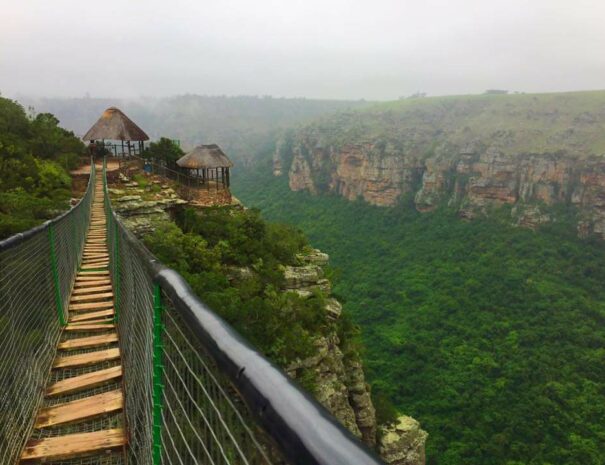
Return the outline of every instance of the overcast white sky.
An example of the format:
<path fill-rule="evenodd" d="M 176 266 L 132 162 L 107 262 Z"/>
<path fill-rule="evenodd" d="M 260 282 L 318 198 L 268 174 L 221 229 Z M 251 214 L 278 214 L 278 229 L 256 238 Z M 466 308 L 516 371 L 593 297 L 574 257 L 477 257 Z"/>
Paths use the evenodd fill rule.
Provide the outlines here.
<path fill-rule="evenodd" d="M 492 87 L 531 92 L 605 88 L 605 0 L 284 0 L 280 1 L 258 0 L 0 0 L 0 91 L 3 95 L 66 96 L 120 97 L 161 96 L 189 93 L 207 94 L 295 96 L 348 99 L 394 99 L 420 90 L 431 95 L 477 93 Z"/>

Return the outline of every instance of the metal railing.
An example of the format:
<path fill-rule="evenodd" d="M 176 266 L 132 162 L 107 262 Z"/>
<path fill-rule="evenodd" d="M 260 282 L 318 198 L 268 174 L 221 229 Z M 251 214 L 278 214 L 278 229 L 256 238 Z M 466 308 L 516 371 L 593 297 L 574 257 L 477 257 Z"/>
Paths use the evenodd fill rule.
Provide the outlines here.
<path fill-rule="evenodd" d="M 228 324 L 203 304 L 180 275 L 159 263 L 150 253 L 123 225 L 111 208 L 106 183 L 105 184 L 112 282 L 120 289 L 114 292 L 124 371 L 125 411 L 129 436 L 128 463 L 147 464 L 240 464 L 244 465 L 265 464 L 377 465 L 382 463 L 326 410 L 251 346 Z"/>
<path fill-rule="evenodd" d="M 165 162 L 150 158 L 144 158 L 136 155 L 132 155 L 126 158 L 118 159 L 121 173 L 127 171 L 133 166 L 131 165 L 134 161 L 136 171 L 144 170 L 148 169 L 150 174 L 155 174 L 162 177 L 176 181 L 182 187 L 190 189 L 223 190 L 228 189 L 228 185 L 225 179 L 220 176 L 215 177 L 215 173 L 210 170 L 207 178 L 188 174 L 188 170 L 182 169 L 173 169 L 166 166 Z"/>
<path fill-rule="evenodd" d="M 90 217 L 90 208 L 94 193 L 94 181 L 95 167 L 91 164 L 91 174 L 85 194 L 78 204 L 60 216 L 39 226 L 0 242 L 0 451 L 0 464 L 10 464 L 16 461 L 32 429 L 36 412 L 41 402 L 62 327 L 68 319 L 68 302 L 82 252 Z"/>

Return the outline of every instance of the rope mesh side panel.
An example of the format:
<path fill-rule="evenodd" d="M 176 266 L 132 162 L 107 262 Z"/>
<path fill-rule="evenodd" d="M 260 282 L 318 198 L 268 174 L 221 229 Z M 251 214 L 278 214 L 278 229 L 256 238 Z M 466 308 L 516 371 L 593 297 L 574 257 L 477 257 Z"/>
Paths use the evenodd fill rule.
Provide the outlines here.
<path fill-rule="evenodd" d="M 46 228 L 40 233 L 26 241 L 0 254 L 0 352 L 2 356 L 0 360 L 0 451 L 0 463 L 13 463 L 19 455 L 30 430 L 34 413 L 41 400 L 48 371 L 53 359 L 60 329 L 55 302 L 55 296 L 51 271 L 49 266 L 50 244 Z"/>
<path fill-rule="evenodd" d="M 70 213 L 38 230 L 35 234 L 14 246 L 0 252 L 0 463 L 5 464 L 15 463 L 33 427 L 35 413 L 43 399 L 43 395 L 61 331 L 57 306 L 55 284 L 51 264 L 51 252 L 55 253 L 60 300 L 66 309 L 89 219 L 92 194 L 92 183 L 90 183 L 84 198 Z M 49 228 L 53 228 L 54 248 L 51 243 Z"/>
<path fill-rule="evenodd" d="M 164 394 L 162 436 L 162 464 L 236 464 L 240 465 L 270 464 L 269 454 L 256 438 L 261 436 L 247 409 L 229 382 L 218 370 L 174 308 L 169 298 L 164 294 L 163 342 Z"/>
<path fill-rule="evenodd" d="M 55 254 L 57 261 L 57 269 L 59 277 L 60 289 L 60 294 L 66 321 L 68 318 L 68 306 L 74 280 L 78 267 L 89 224 L 90 212 L 94 189 L 94 183 L 90 186 L 91 192 L 86 195 L 81 203 L 72 210 L 71 214 L 64 217 L 58 222 L 54 224 Z"/>
<path fill-rule="evenodd" d="M 164 387 L 161 434 L 162 464 L 239 464 L 244 465 L 271 464 L 265 447 L 255 438 L 260 434 L 242 401 L 226 379 L 218 371 L 179 316 L 169 299 L 164 295 L 163 343 Z M 125 408 L 126 422 L 129 434 L 128 463 L 153 464 L 153 304 L 153 288 L 152 275 L 143 258 L 132 248 L 123 226 L 117 222 L 118 239 L 112 237 L 109 242 L 110 248 L 116 245 L 119 252 L 119 269 L 112 267 L 112 279 L 120 279 L 120 289 L 118 327 L 124 376 Z"/>
<path fill-rule="evenodd" d="M 151 278 L 135 251 L 127 246 L 122 225 L 118 225 L 119 271 L 112 262 L 112 277 L 114 285 L 119 275 L 120 286 L 118 325 L 122 365 L 124 372 L 125 412 L 127 426 L 129 434 L 129 444 L 127 452 L 129 462 L 143 465 L 152 464 L 152 419 L 153 407 L 152 403 L 153 337 L 153 288 Z M 111 239 L 109 243 L 115 245 L 115 233 L 110 233 Z"/>

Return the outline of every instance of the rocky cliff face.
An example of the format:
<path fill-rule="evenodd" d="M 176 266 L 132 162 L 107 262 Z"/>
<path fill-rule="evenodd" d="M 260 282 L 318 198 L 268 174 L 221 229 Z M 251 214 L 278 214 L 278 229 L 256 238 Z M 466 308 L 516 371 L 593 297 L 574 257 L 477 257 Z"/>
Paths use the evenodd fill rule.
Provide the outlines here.
<path fill-rule="evenodd" d="M 371 398 L 369 386 L 366 382 L 362 364 L 358 354 L 344 349 L 336 333 L 332 332 L 326 336 L 319 337 L 314 341 L 317 348 L 315 355 L 304 360 L 297 360 L 286 368 L 287 374 L 296 379 L 312 373 L 315 381 L 314 393 L 319 402 L 331 412 L 352 432 L 369 446 L 378 450 L 388 465 L 424 465 L 424 449 L 427 435 L 415 420 L 408 417 L 400 417 L 394 425 L 385 426 L 377 425 L 375 410 Z M 329 258 L 327 254 L 314 250 L 307 254 L 299 256 L 300 266 L 284 266 L 285 292 L 295 292 L 303 298 L 310 297 L 314 291 L 320 290 L 327 296 L 330 292 L 330 282 L 324 276 L 323 268 L 327 263 Z M 325 308 L 328 318 L 335 320 L 341 317 L 342 306 L 335 298 L 327 297 Z M 380 427 L 384 429 L 377 439 L 377 431 Z"/>
<path fill-rule="evenodd" d="M 515 223 L 533 228 L 544 222 L 555 220 L 546 207 L 558 204 L 573 205 L 580 211 L 577 226 L 579 235 L 583 237 L 593 234 L 605 239 L 605 159 L 598 157 L 581 157 L 568 152 L 542 153 L 511 153 L 496 144 L 487 145 L 477 142 L 461 146 L 443 143 L 433 147 L 431 153 L 421 157 L 416 149 L 410 151 L 377 141 L 354 145 L 346 144 L 339 147 L 318 148 L 315 140 L 302 139 L 294 147 L 294 157 L 288 172 L 290 189 L 295 190 L 306 190 L 312 193 L 334 192 L 350 200 L 360 198 L 373 205 L 382 206 L 394 206 L 407 195 L 412 196 L 416 210 L 428 212 L 445 203 L 458 209 L 461 217 L 470 218 L 488 212 L 490 208 L 505 205 L 511 205 Z M 282 160 L 278 152 L 274 158 Z"/>
<path fill-rule="evenodd" d="M 558 220 L 549 207 L 557 204 L 578 207 L 577 229 L 580 236 L 595 235 L 605 239 L 605 91 L 571 93 L 497 96 L 467 96 L 419 99 L 389 103 L 361 111 L 339 113 L 311 123 L 282 139 L 274 154 L 275 174 L 288 174 L 291 189 L 315 193 L 332 192 L 351 200 L 360 199 L 377 206 L 392 206 L 404 200 L 413 202 L 417 211 L 428 212 L 445 203 L 459 210 L 461 217 L 470 218 L 502 205 L 511 205 L 514 223 L 533 228 L 545 222 Z"/>

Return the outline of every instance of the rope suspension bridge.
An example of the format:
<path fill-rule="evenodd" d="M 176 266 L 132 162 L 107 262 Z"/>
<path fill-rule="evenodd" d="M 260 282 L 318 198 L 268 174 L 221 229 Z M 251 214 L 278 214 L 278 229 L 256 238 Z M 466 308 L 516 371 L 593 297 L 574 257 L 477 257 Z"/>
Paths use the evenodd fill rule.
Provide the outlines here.
<path fill-rule="evenodd" d="M 38 227 L 0 242 L 0 455 L 0 464 L 30 463 L 100 465 L 125 464 L 239 464 L 244 465 L 265 464 L 378 465 L 382 463 L 325 410 L 200 301 L 180 275 L 160 264 L 121 223 L 111 207 L 104 168 L 93 164 L 85 196 L 70 211 Z"/>

